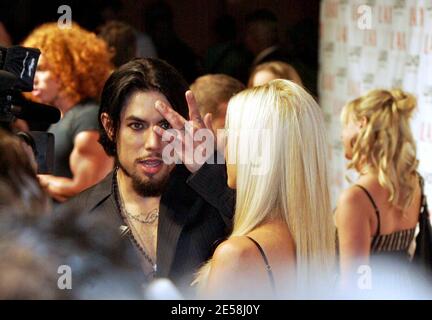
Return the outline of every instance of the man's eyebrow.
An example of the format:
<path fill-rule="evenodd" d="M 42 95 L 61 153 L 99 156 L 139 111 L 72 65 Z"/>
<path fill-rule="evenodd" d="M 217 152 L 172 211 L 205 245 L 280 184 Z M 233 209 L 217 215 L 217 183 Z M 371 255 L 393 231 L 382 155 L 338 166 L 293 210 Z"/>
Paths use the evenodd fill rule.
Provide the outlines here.
<path fill-rule="evenodd" d="M 130 115 L 132 116 L 128 116 L 125 120 L 129 120 L 141 122 L 147 122 L 147 121 L 143 119 L 136 116 Z"/>

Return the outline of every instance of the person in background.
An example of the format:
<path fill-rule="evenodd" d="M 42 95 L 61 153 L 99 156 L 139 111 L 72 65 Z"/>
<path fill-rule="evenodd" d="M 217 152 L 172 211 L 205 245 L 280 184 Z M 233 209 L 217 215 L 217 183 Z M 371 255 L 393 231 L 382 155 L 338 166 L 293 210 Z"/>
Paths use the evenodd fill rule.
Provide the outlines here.
<path fill-rule="evenodd" d="M 246 47 L 253 53 L 254 57 L 251 67 L 252 69 L 261 64 L 272 61 L 279 61 L 287 63 L 292 67 L 302 80 L 303 87 L 316 96 L 316 74 L 311 76 L 306 65 L 300 61 L 292 51 L 287 50 L 287 45 L 280 41 L 277 16 L 272 12 L 266 9 L 259 9 L 246 16 L 246 30 L 244 38 Z M 293 80 L 297 80 L 295 76 Z"/>
<path fill-rule="evenodd" d="M 259 9 L 252 12 L 246 16 L 246 28 L 244 40 L 246 46 L 254 56 L 252 67 L 265 62 L 277 60 L 280 61 L 289 61 L 288 53 L 284 50 L 279 41 L 278 23 L 276 15 L 268 9 Z"/>
<path fill-rule="evenodd" d="M 229 102 L 226 126 L 228 131 L 227 146 L 227 166 L 228 186 L 236 191 L 236 204 L 233 230 L 229 238 L 218 246 L 212 258 L 200 271 L 194 283 L 199 285 L 201 294 L 203 298 L 246 299 L 295 297 L 297 293 L 314 284 L 317 279 L 323 279 L 331 275 L 335 260 L 335 233 L 330 200 L 324 119 L 321 110 L 314 100 L 303 88 L 287 80 L 274 80 L 265 85 L 245 90 L 233 97 Z"/>
<path fill-rule="evenodd" d="M 38 153 L 36 143 L 34 139 L 31 134 L 27 131 L 21 131 L 14 134 L 21 140 L 21 144 L 23 148 L 26 153 L 34 171 L 36 173 L 38 172 L 38 168 L 37 157 Z"/>
<path fill-rule="evenodd" d="M 213 128 L 216 132 L 216 139 L 217 149 L 221 155 L 224 154 L 224 144 L 225 133 L 224 129 L 226 112 L 229 100 L 237 93 L 245 89 L 244 84 L 237 80 L 227 75 L 221 74 L 209 74 L 196 79 L 190 88 L 194 95 L 198 105 L 201 116 L 205 116 L 209 112 L 212 116 L 212 120 Z"/>
<path fill-rule="evenodd" d="M 292 81 L 298 85 L 302 86 L 302 82 L 299 75 L 294 68 L 290 65 L 284 62 L 280 61 L 271 61 L 256 66 L 251 73 L 249 79 L 248 83 L 248 87 L 260 86 L 272 80 L 277 79 L 284 79 Z"/>
<path fill-rule="evenodd" d="M 144 18 L 145 22 L 145 29 L 152 39 L 156 48 L 158 58 L 165 60 L 179 71 L 186 80 L 189 83 L 193 82 L 198 76 L 202 74 L 202 67 L 200 59 L 190 46 L 183 41 L 178 35 L 175 29 L 173 12 L 169 4 L 165 1 L 154 1 L 145 8 Z"/>
<path fill-rule="evenodd" d="M 90 299 L 144 299 L 142 286 L 144 279 L 135 255 L 121 238 L 117 228 L 111 222 L 110 218 L 101 217 L 90 220 L 85 213 L 71 210 L 60 215 L 41 215 L 36 207 L 32 207 L 32 216 L 24 215 L 25 211 L 20 211 L 20 215 L 13 214 L 7 207 L 0 207 L 0 299 L 23 299 L 27 300 L 52 299 Z M 1 200 L 13 201 L 13 197 L 9 194 L 2 194 Z"/>
<path fill-rule="evenodd" d="M 117 68 L 123 64 L 129 61 L 137 56 L 137 43 L 135 31 L 131 26 L 123 22 L 119 21 L 113 21 L 113 20 L 106 23 L 98 28 L 97 33 L 98 37 L 104 40 L 108 45 L 113 55 L 112 58 L 112 64 Z"/>
<path fill-rule="evenodd" d="M 211 256 L 214 242 L 225 237 L 230 226 L 233 209 L 232 191 L 227 188 L 224 166 L 185 161 L 185 157 L 180 158 L 183 163 L 165 161 L 164 151 L 170 143 L 161 137 L 161 130 L 184 128 L 188 111 L 193 126 L 203 130 L 211 128 L 211 115 L 201 117 L 187 83 L 177 71 L 163 60 L 146 58 L 133 60 L 121 66 L 108 79 L 103 90 L 100 110 L 101 142 L 107 152 L 116 158 L 116 168 L 104 180 L 73 198 L 59 208 L 59 214 L 63 209 L 73 208 L 77 211 L 89 213 L 89 219 L 96 216 L 108 221 L 122 233 L 126 243 L 135 249 L 148 283 L 155 278 L 169 278 L 182 290 L 189 291 L 194 272 Z M 187 143 L 180 146 L 186 148 L 184 154 L 194 153 L 196 145 Z M 179 134 L 187 134 L 180 129 Z"/>
<path fill-rule="evenodd" d="M 4 24 L 0 21 L 0 46 L 9 47 L 12 43 L 12 41 L 10 36 Z"/>
<path fill-rule="evenodd" d="M 193 93 L 197 102 L 202 117 L 208 113 L 212 114 L 212 119 L 213 127 L 215 130 L 224 128 L 225 124 L 225 116 L 229 100 L 236 94 L 245 89 L 245 86 L 239 81 L 227 75 L 221 74 L 209 74 L 197 78 L 191 86 L 191 90 Z"/>
<path fill-rule="evenodd" d="M 121 21 L 126 23 L 125 11 L 127 10 L 121 0 L 103 0 L 100 6 L 100 11 L 103 22 L 102 24 L 107 24 L 111 21 Z M 155 46 L 150 36 L 146 33 L 138 29 L 133 28 L 135 36 L 136 50 L 134 57 L 145 57 L 156 58 L 157 54 Z"/>
<path fill-rule="evenodd" d="M 125 299 L 138 299 L 143 298 L 141 285 L 144 280 L 132 252 L 128 251 L 116 227 L 105 217 L 86 219 L 85 214 L 78 211 L 71 210 L 61 215 L 52 215 L 50 198 L 39 184 L 30 156 L 23 147 L 25 143 L 21 140 L 25 135 L 16 136 L 4 130 L 0 129 L 0 258 L 0 299 Z M 60 278 L 65 271 L 64 267 L 70 267 L 73 274 L 70 290 L 60 290 L 59 285 L 65 284 Z"/>
<path fill-rule="evenodd" d="M 252 60 L 251 54 L 246 49 L 242 43 L 238 43 L 237 38 L 237 29 L 235 19 L 229 15 L 223 15 L 217 18 L 212 29 L 215 37 L 215 43 L 211 45 L 208 49 L 204 59 L 204 69 L 206 73 L 213 74 L 226 74 L 244 83 L 247 81 L 249 73 L 250 64 Z"/>
<path fill-rule="evenodd" d="M 30 146 L 30 150 L 24 148 L 25 143 L 18 137 L 0 128 L 0 196 L 0 208 L 2 211 L 30 217 L 34 215 L 45 215 L 49 213 L 51 209 L 51 204 L 47 195 L 39 183 L 35 169 L 35 161 Z"/>
<path fill-rule="evenodd" d="M 50 126 L 48 131 L 55 135 L 55 166 L 53 175 L 39 175 L 40 181 L 52 197 L 58 201 L 64 201 L 101 180 L 112 170 L 113 160 L 104 151 L 98 141 L 99 137 L 98 112 L 98 105 L 96 101 L 105 82 L 112 70 L 111 59 L 106 43 L 94 34 L 89 32 L 75 24 L 69 29 L 59 29 L 56 23 L 47 23 L 35 29 L 23 42 L 24 46 L 39 48 L 41 53 L 34 80 L 34 89 L 30 97 L 39 102 L 54 106 L 60 110 L 62 118 L 59 122 Z"/>
<path fill-rule="evenodd" d="M 346 104 L 341 115 L 343 126 L 342 136 L 345 156 L 349 161 L 348 168 L 353 169 L 359 174 L 358 180 L 341 194 L 337 206 L 335 217 L 338 233 L 340 260 L 341 284 L 345 287 L 356 286 L 358 277 L 357 271 L 359 266 L 372 264 L 380 258 L 392 258 L 392 270 L 386 271 L 395 275 L 397 264 L 408 262 L 410 244 L 414 238 L 415 230 L 419 217 L 421 197 L 420 178 L 417 172 L 418 164 L 415 143 L 409 122 L 416 107 L 416 97 L 401 90 L 374 90 Z"/>

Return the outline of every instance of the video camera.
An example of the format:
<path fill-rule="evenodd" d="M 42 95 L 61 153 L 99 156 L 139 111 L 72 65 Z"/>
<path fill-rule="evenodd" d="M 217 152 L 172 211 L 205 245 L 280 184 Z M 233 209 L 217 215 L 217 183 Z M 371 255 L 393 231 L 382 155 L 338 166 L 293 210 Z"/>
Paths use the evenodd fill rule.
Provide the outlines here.
<path fill-rule="evenodd" d="M 0 124 L 7 127 L 17 118 L 32 122 L 55 123 L 59 121 L 60 117 L 60 111 L 54 107 L 29 101 L 23 97 L 22 92 L 31 92 L 33 89 L 33 85 L 36 69 L 40 54 L 40 50 L 32 48 L 27 48 L 19 46 L 14 46 L 7 48 L 0 46 Z M 54 160 L 54 136 L 49 133 L 32 131 L 28 133 L 29 138 L 34 140 L 32 144 L 36 146 L 35 151 L 35 156 L 38 163 L 38 173 L 52 173 Z"/>

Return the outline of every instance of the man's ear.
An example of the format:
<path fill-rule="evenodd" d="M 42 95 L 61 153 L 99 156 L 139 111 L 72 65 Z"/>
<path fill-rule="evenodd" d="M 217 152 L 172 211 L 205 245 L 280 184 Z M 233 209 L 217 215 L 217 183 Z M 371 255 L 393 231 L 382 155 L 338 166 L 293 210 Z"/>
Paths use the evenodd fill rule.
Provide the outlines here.
<path fill-rule="evenodd" d="M 223 115 L 225 116 L 227 111 L 228 103 L 229 102 L 223 102 L 219 103 L 219 104 L 217 108 L 218 112 L 219 115 Z"/>
<path fill-rule="evenodd" d="M 101 116 L 101 121 L 105 131 L 107 134 L 110 140 L 114 140 L 114 132 L 113 123 L 111 119 L 107 113 L 102 113 Z"/>

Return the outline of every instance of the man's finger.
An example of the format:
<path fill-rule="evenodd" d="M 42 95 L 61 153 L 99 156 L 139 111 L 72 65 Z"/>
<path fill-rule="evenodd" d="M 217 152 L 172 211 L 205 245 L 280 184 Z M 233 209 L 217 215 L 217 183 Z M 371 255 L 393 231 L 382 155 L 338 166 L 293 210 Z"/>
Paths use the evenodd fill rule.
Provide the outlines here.
<path fill-rule="evenodd" d="M 185 95 L 188 104 L 189 112 L 189 120 L 193 121 L 193 122 L 198 124 L 200 128 L 204 125 L 203 120 L 200 114 L 198 107 L 198 105 L 192 92 L 193 91 L 188 90 Z"/>
<path fill-rule="evenodd" d="M 184 127 L 186 120 L 169 106 L 165 104 L 165 103 L 161 101 L 156 101 L 155 106 L 156 110 L 167 120 L 174 129 L 180 129 L 184 128 Z"/>
<path fill-rule="evenodd" d="M 165 139 L 162 141 L 166 141 L 171 142 L 179 135 L 174 134 L 173 130 L 169 130 L 169 131 L 164 129 L 159 126 L 153 126 L 153 131 L 157 134 L 162 138 Z M 181 131 L 177 130 L 175 130 L 179 132 Z"/>

